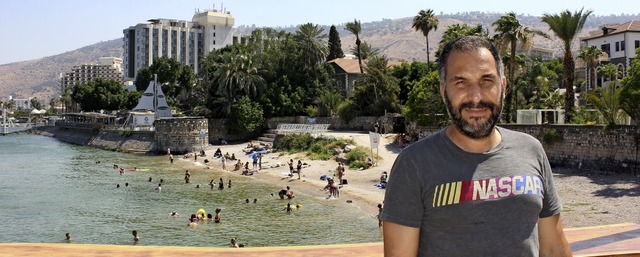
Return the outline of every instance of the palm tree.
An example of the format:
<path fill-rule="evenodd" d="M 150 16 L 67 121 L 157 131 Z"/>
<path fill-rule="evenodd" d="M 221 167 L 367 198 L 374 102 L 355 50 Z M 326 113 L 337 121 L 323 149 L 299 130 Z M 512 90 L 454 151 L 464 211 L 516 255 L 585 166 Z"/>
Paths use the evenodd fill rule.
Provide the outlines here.
<path fill-rule="evenodd" d="M 601 115 L 607 125 L 624 124 L 624 115 L 621 109 L 621 94 L 622 88 L 617 88 L 616 81 L 610 83 L 606 86 L 604 86 L 595 90 L 595 93 L 587 93 L 587 99 Z M 613 72 L 618 72 L 615 66 Z"/>
<path fill-rule="evenodd" d="M 312 67 L 324 61 L 328 52 L 327 42 L 326 44 L 327 35 L 323 33 L 324 29 L 318 25 L 315 25 L 311 23 L 307 23 L 302 25 L 301 25 L 294 35 L 295 40 L 300 44 L 302 57 L 304 58 L 303 62 L 308 66 L 306 67 Z"/>
<path fill-rule="evenodd" d="M 213 75 L 213 80 L 217 93 L 223 96 L 225 111 L 227 115 L 230 112 L 232 104 L 237 100 L 239 91 L 249 95 L 256 96 L 258 92 L 262 91 L 265 84 L 264 79 L 258 74 L 258 70 L 250 56 L 243 54 L 238 54 L 227 52 L 222 55 L 222 62 L 214 72 Z"/>
<path fill-rule="evenodd" d="M 440 40 L 438 49 L 434 55 L 439 56 L 442 50 L 447 43 L 459 37 L 464 36 L 477 36 L 482 37 L 489 40 L 489 34 L 488 29 L 483 29 L 482 24 L 478 24 L 473 27 L 467 24 L 454 24 L 449 26 L 443 34 L 441 40 Z"/>
<path fill-rule="evenodd" d="M 588 81 L 587 90 L 591 88 L 595 88 L 596 84 L 595 75 L 595 69 L 600 62 L 600 58 L 604 57 L 605 53 L 601 50 L 593 46 L 589 46 L 582 49 L 578 54 L 578 58 L 582 59 L 586 63 L 586 67 Z"/>
<path fill-rule="evenodd" d="M 582 10 L 571 13 L 568 9 L 558 14 L 544 14 L 542 18 L 542 22 L 547 23 L 556 36 L 562 40 L 564 45 L 563 72 L 566 93 L 565 94 L 565 123 L 570 123 L 574 110 L 574 95 L 573 86 L 575 78 L 574 72 L 575 64 L 571 51 L 571 43 L 576 36 L 582 29 L 588 17 L 593 11 L 588 10 L 583 13 L 584 8 L 580 9 Z"/>
<path fill-rule="evenodd" d="M 362 60 L 366 60 L 372 57 L 377 57 L 380 53 L 379 54 L 379 49 L 375 49 L 365 41 L 361 41 L 360 47 L 360 51 L 359 53 L 357 47 L 352 48 L 351 51 L 352 54 L 362 59 Z"/>
<path fill-rule="evenodd" d="M 438 27 L 439 22 L 438 18 L 434 16 L 433 10 L 428 9 L 426 10 L 422 10 L 413 18 L 412 27 L 417 31 L 421 31 L 426 38 L 427 56 L 427 64 L 431 61 L 430 60 L 430 53 L 428 36 L 430 31 L 437 30 L 437 25 Z M 429 66 L 427 66 L 427 70 Z"/>
<path fill-rule="evenodd" d="M 354 19 L 354 22 L 347 22 L 345 25 L 345 29 L 355 35 L 356 39 L 356 46 L 358 54 L 358 58 L 359 66 L 361 74 L 365 73 L 364 72 L 362 64 L 362 59 L 359 57 L 361 56 L 360 51 L 360 46 L 361 42 L 359 36 L 359 35 L 361 31 L 361 24 L 359 20 Z"/>
<path fill-rule="evenodd" d="M 515 12 L 510 12 L 495 21 L 493 25 L 497 34 L 493 37 L 500 47 L 500 50 L 504 53 L 508 47 L 510 51 L 509 66 L 508 73 L 507 98 L 512 101 L 507 101 L 506 119 L 510 122 L 512 115 L 511 111 L 518 106 L 516 106 L 517 91 L 514 83 L 515 79 L 516 57 L 515 59 L 518 44 L 519 42 L 522 49 L 530 48 L 532 44 L 532 39 L 534 35 L 539 35 L 545 37 L 549 37 L 541 31 L 531 29 L 522 25 L 516 17 Z"/>

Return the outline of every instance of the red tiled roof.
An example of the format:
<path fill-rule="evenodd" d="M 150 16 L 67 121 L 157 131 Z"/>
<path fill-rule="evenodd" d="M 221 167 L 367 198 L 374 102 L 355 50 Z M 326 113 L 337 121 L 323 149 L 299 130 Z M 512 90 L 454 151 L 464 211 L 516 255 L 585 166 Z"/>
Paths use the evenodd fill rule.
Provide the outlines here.
<path fill-rule="evenodd" d="M 360 74 L 360 70 L 359 66 L 358 59 L 350 59 L 339 58 L 326 62 L 328 63 L 332 63 L 336 65 L 349 74 Z M 403 62 L 395 61 L 388 61 L 387 66 L 387 67 L 396 66 L 394 65 L 399 65 Z M 363 68 L 367 68 L 366 67 L 367 60 L 362 60 Z"/>
<path fill-rule="evenodd" d="M 348 59 L 338 58 L 327 62 L 329 63 L 333 63 L 349 74 L 360 74 L 360 70 L 358 60 L 356 59 Z M 363 62 L 363 69 L 365 65 L 366 67 L 366 63 L 364 60 Z"/>
<path fill-rule="evenodd" d="M 591 32 L 589 36 L 580 39 L 583 41 L 616 34 L 627 32 L 640 32 L 640 21 L 636 20 L 632 20 L 627 22 L 615 25 L 604 25 L 599 31 L 595 31 Z M 605 35 L 604 32 L 605 29 L 609 30 L 609 33 Z"/>

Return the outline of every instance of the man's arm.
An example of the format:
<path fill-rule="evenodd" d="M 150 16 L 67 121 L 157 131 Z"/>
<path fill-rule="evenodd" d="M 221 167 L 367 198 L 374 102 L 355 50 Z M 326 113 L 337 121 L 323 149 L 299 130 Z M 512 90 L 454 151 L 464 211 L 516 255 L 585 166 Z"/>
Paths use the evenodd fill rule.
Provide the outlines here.
<path fill-rule="evenodd" d="M 538 230 L 540 247 L 539 252 L 541 257 L 545 257 L 549 256 L 556 257 L 560 257 L 573 256 L 569 245 L 565 237 L 562 224 L 560 218 L 560 213 L 546 218 L 543 218 L 538 221 Z"/>
<path fill-rule="evenodd" d="M 420 229 L 401 225 L 387 221 L 383 221 L 384 257 L 407 256 L 417 256 L 418 253 Z"/>

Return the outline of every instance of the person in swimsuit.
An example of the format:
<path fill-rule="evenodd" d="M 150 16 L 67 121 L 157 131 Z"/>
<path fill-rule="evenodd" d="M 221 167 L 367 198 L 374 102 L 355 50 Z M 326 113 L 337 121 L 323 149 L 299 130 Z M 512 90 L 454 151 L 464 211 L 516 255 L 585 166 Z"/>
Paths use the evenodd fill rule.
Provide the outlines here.
<path fill-rule="evenodd" d="M 221 217 L 220 213 L 221 211 L 220 207 L 219 209 L 218 207 L 215 211 L 216 215 L 215 213 L 214 222 L 216 223 L 220 223 Z"/>

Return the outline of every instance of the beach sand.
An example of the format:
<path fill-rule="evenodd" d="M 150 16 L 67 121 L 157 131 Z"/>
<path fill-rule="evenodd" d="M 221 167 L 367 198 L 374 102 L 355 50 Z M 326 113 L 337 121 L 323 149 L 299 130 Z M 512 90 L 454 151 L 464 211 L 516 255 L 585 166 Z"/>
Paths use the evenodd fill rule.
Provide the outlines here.
<path fill-rule="evenodd" d="M 264 155 L 262 161 L 263 169 L 253 173 L 252 177 L 284 188 L 288 185 L 295 194 L 303 194 L 318 198 L 327 197 L 329 192 L 321 190 L 327 185 L 326 181 L 319 179 L 324 175 L 332 178 L 339 163 L 333 159 L 325 161 L 319 160 L 310 160 L 304 153 L 290 154 L 276 151 Z M 348 201 L 375 217 L 378 213 L 377 205 L 383 201 L 385 191 L 375 186 L 379 181 L 382 171 L 389 171 L 400 149 L 393 143 L 394 135 L 388 134 L 381 137 L 381 143 L 378 151 L 381 158 L 376 165 L 368 169 L 360 170 L 352 170 L 347 167 L 343 178 L 348 182 L 340 188 L 340 196 L 336 200 Z M 216 149 L 220 148 L 223 154 L 227 153 L 235 155 L 242 163 L 249 162 L 249 167 L 252 168 L 252 159 L 242 151 L 250 141 L 240 143 L 224 145 L 210 145 L 204 150 L 207 156 L 197 158 L 200 164 L 207 158 L 210 162 L 206 165 L 193 165 L 193 158 L 176 158 L 176 164 L 184 165 L 185 170 L 210 169 L 222 171 L 222 165 L 219 158 L 212 158 Z M 370 149 L 369 134 L 361 132 L 327 132 L 322 135 L 329 137 L 353 139 L 356 144 Z M 292 158 L 296 164 L 298 160 L 309 165 L 302 169 L 300 181 L 295 173 L 293 177 L 285 175 L 289 170 L 287 163 Z M 238 161 L 226 161 L 227 171 L 240 176 L 242 170 L 232 171 L 234 164 Z M 284 165 L 276 168 L 265 168 L 276 163 Z M 257 144 L 258 141 L 251 141 Z M 338 180 L 336 175 L 335 180 Z"/>
<path fill-rule="evenodd" d="M 632 174 L 605 173 L 598 171 L 561 168 L 554 168 L 554 181 L 564 206 L 561 216 L 565 228 L 608 225 L 630 222 L 640 224 L 640 217 L 635 206 L 640 197 L 640 177 Z M 320 198 L 328 196 L 328 192 L 320 190 L 328 183 L 319 178 L 324 175 L 333 176 L 338 164 L 335 160 L 322 161 L 318 160 L 311 160 L 304 154 L 290 154 L 275 152 L 266 154 L 263 158 L 263 165 L 280 163 L 286 166 L 276 168 L 264 169 L 255 173 L 252 177 L 266 181 L 282 188 L 289 186 L 297 195 L 301 193 Z M 393 163 L 401 150 L 394 141 L 395 134 L 387 134 L 382 136 L 378 151 L 381 158 L 375 166 L 364 170 L 352 170 L 347 168 L 344 177 L 349 182 L 340 189 L 340 196 L 337 200 L 348 201 L 375 217 L 378 213 L 377 205 L 383 202 L 385 190 L 375 186 L 379 181 L 380 176 L 383 171 L 390 172 Z M 248 161 L 251 168 L 251 160 L 242 150 L 249 142 L 220 146 L 216 145 L 209 146 L 205 151 L 211 161 L 208 166 L 212 169 L 221 169 L 220 159 L 212 158 L 214 152 L 219 147 L 223 153 L 235 154 L 243 163 Z M 357 145 L 369 148 L 369 132 L 326 132 L 323 136 L 353 139 Z M 292 159 L 297 163 L 299 159 L 311 166 L 302 169 L 302 179 L 298 181 L 296 173 L 292 178 L 287 176 L 282 173 L 288 171 L 287 160 Z M 204 169 L 208 167 L 200 165 L 191 168 L 196 169 Z M 228 169 L 232 169 L 234 162 L 227 162 Z M 184 165 L 192 165 L 193 161 L 184 161 Z M 240 175 L 241 171 L 235 171 L 234 174 Z M 198 161 L 202 162 L 205 158 L 200 157 Z"/>

